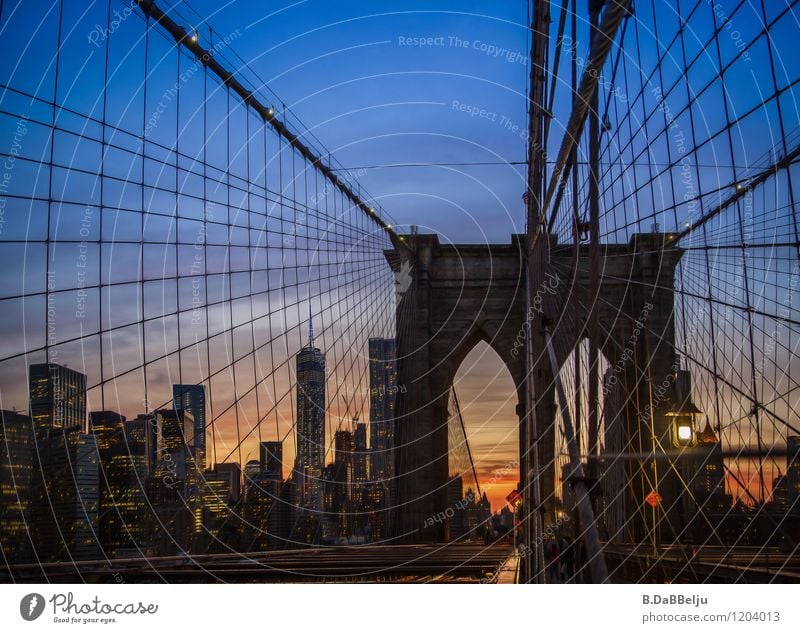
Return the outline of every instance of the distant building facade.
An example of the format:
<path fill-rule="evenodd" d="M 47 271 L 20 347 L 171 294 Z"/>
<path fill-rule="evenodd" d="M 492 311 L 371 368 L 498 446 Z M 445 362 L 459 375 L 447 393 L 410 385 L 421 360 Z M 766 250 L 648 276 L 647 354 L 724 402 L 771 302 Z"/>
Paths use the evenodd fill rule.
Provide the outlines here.
<path fill-rule="evenodd" d="M 370 418 L 370 449 L 371 461 L 370 478 L 374 481 L 391 481 L 394 475 L 394 450 L 396 395 L 398 390 L 397 381 L 396 339 L 370 338 L 369 343 Z"/>
<path fill-rule="evenodd" d="M 5 557 L 10 561 L 23 562 L 30 560 L 32 553 L 30 529 L 33 464 L 33 457 L 35 449 L 35 440 L 31 417 L 12 411 L 0 410 L 0 517 L 0 539 Z"/>
<path fill-rule="evenodd" d="M 177 411 L 186 410 L 190 412 L 193 420 L 194 427 L 192 431 L 190 448 L 196 463 L 201 470 L 205 468 L 206 426 L 206 406 L 205 389 L 203 385 L 175 384 L 173 388 L 173 409 Z"/>
<path fill-rule="evenodd" d="M 321 350 L 314 346 L 313 330 L 310 324 L 308 344 L 302 348 L 296 357 L 296 373 L 297 377 L 296 394 L 297 402 L 296 441 L 297 451 L 294 478 L 298 488 L 300 505 L 304 508 L 318 512 L 323 511 L 323 488 L 322 481 L 325 447 L 325 357 Z"/>

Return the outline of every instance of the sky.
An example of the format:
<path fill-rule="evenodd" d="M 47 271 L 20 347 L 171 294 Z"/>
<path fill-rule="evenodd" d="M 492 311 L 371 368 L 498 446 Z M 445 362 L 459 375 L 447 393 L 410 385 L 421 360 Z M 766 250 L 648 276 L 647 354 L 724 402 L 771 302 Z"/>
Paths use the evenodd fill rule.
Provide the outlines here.
<path fill-rule="evenodd" d="M 223 34 L 242 29 L 234 48 L 345 167 L 356 169 L 359 181 L 401 225 L 418 224 L 420 232 L 437 232 L 451 242 L 509 242 L 511 233 L 523 231 L 523 167 L 506 165 L 368 169 L 358 168 L 403 163 L 511 162 L 525 160 L 526 93 L 528 45 L 525 2 L 351 2 L 332 4 L 324 2 L 270 3 L 268 16 L 251 3 L 215 3 L 199 1 L 191 3 Z"/>
<path fill-rule="evenodd" d="M 494 512 L 508 504 L 505 498 L 519 483 L 519 427 L 516 412 L 517 398 L 511 376 L 501 359 L 488 344 L 480 341 L 465 358 L 454 380 L 465 427 L 482 491 L 486 493 Z"/>

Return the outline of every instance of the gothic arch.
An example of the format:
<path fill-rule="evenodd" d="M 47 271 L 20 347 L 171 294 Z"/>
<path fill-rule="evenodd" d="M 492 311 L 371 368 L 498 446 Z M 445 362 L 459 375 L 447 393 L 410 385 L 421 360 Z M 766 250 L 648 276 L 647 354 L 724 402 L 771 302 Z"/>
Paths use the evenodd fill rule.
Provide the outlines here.
<path fill-rule="evenodd" d="M 553 379 L 537 312 L 526 309 L 526 261 L 523 236 L 513 236 L 510 245 L 442 245 L 435 235 L 410 235 L 406 246 L 385 254 L 395 273 L 410 275 L 397 309 L 398 383 L 404 387 L 398 395 L 396 430 L 395 537 L 411 541 L 443 541 L 443 526 L 425 521 L 445 508 L 448 471 L 447 410 L 449 391 L 461 362 L 480 339 L 487 342 L 505 363 L 517 388 L 519 420 L 525 420 L 527 404 L 524 344 L 529 338 L 535 357 L 530 368 L 535 399 L 539 463 L 546 464 L 553 461 L 555 406 L 552 385 Z M 660 381 L 674 369 L 673 279 L 674 270 L 681 255 L 680 249 L 663 250 L 664 234 L 636 234 L 628 244 L 605 245 L 600 289 L 591 292 L 590 267 L 585 252 L 576 263 L 574 246 L 560 246 L 552 240 L 546 270 L 534 270 L 532 275 L 540 281 L 548 274 L 560 274 L 563 281 L 546 288 L 544 312 L 549 318 L 565 317 L 553 325 L 558 367 L 562 367 L 572 349 L 584 336 L 596 336 L 599 349 L 613 365 L 627 342 L 636 333 L 636 316 L 649 304 L 648 332 L 640 332 L 639 352 L 647 347 L 650 380 Z M 541 470 L 540 477 L 545 522 L 553 508 L 545 501 L 553 496 L 555 477 Z M 596 317 L 600 327 L 591 333 L 588 306 L 599 300 Z M 652 415 L 660 434 L 667 423 L 662 413 Z M 632 438 L 650 431 L 637 427 L 626 431 Z M 525 445 L 524 424 L 520 424 L 521 459 Z M 641 358 L 626 361 L 644 366 Z"/>

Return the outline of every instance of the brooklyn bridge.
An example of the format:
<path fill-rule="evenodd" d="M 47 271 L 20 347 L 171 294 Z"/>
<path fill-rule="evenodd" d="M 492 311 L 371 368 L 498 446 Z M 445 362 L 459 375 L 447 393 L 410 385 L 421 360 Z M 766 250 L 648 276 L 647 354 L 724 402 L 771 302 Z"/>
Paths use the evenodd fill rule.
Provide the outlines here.
<path fill-rule="evenodd" d="M 514 23 L 514 40 L 464 39 L 423 31 L 393 39 L 408 54 L 467 54 L 501 64 L 514 79 L 516 157 L 497 155 L 490 139 L 512 128 L 489 101 L 480 106 L 483 83 L 469 85 L 467 102 L 436 83 L 453 80 L 446 72 L 407 70 L 380 74 L 380 56 L 359 53 L 368 79 L 422 84 L 405 102 L 406 83 L 375 91 L 376 104 L 392 111 L 379 120 L 369 111 L 378 107 L 345 81 L 330 96 L 331 113 L 345 100 L 345 125 L 307 108 L 303 97 L 286 106 L 277 81 L 264 78 L 281 47 L 237 53 L 258 23 L 241 14 L 220 31 L 214 16 L 172 0 L 0 4 L 0 580 L 4 582 L 470 582 L 471 583 L 800 582 L 800 213 L 794 199 L 794 178 L 799 177 L 797 2 L 531 0 Z M 394 162 L 389 149 L 428 142 L 404 113 L 437 101 L 444 130 L 428 137 L 462 136 L 440 163 L 425 156 Z M 403 12 L 372 15 L 388 24 L 404 20 Z M 430 11 L 445 26 L 455 17 Z M 320 115 L 314 126 L 297 113 Z"/>

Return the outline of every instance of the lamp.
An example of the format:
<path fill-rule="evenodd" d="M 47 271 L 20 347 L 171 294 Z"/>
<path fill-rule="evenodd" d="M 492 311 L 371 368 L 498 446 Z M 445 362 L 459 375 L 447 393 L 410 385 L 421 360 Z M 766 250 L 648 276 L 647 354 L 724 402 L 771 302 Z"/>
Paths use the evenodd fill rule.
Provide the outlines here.
<path fill-rule="evenodd" d="M 697 420 L 704 414 L 693 404 L 691 396 L 691 374 L 686 370 L 679 370 L 676 377 L 676 390 L 677 402 L 665 414 L 671 421 L 672 440 L 674 445 L 679 448 L 695 446 L 697 438 Z"/>

